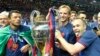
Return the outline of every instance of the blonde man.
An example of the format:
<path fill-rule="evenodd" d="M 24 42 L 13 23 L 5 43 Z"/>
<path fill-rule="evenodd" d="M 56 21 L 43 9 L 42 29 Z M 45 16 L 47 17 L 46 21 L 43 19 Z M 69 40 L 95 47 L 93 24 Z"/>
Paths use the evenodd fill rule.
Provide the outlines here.
<path fill-rule="evenodd" d="M 69 21 L 71 8 L 67 5 L 62 5 L 59 7 L 59 11 L 58 9 L 60 20 L 59 18 L 60 23 L 58 24 L 61 24 L 61 28 L 60 26 L 59 30 L 62 34 L 62 37 L 67 41 L 72 44 L 74 44 L 76 39 L 75 40 L 75 35 L 72 29 L 72 26 L 70 22 Z M 55 52 L 54 56 L 70 56 L 70 54 L 61 47 L 60 46 L 59 42 L 57 40 L 55 47 Z"/>

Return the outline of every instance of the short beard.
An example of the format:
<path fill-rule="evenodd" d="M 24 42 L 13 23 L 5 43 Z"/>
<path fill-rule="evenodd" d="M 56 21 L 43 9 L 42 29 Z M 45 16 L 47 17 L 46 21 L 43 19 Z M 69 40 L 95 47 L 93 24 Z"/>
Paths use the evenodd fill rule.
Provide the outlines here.
<path fill-rule="evenodd" d="M 16 25 L 11 23 L 10 26 L 14 27 L 16 31 L 20 26 L 22 24 Z"/>

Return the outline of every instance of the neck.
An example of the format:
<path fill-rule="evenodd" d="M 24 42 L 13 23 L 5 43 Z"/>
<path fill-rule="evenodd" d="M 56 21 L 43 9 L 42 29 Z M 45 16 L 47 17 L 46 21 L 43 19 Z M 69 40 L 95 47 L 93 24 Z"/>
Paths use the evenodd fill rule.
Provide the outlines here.
<path fill-rule="evenodd" d="M 80 36 L 84 35 L 82 34 L 87 30 L 83 30 L 81 34 L 80 35 Z"/>
<path fill-rule="evenodd" d="M 68 22 L 69 21 L 66 21 L 62 22 L 62 25 L 65 26 Z"/>
<path fill-rule="evenodd" d="M 10 25 L 10 26 L 12 30 L 16 30 L 20 27 L 12 24 L 10 24 Z"/>

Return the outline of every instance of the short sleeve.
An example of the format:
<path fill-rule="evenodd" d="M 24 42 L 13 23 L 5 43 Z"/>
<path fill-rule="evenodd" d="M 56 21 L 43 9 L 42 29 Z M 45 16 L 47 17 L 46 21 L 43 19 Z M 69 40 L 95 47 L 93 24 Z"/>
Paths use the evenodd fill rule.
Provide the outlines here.
<path fill-rule="evenodd" d="M 87 47 L 93 43 L 97 37 L 97 35 L 92 31 L 86 31 L 86 33 L 85 31 L 78 42 Z"/>

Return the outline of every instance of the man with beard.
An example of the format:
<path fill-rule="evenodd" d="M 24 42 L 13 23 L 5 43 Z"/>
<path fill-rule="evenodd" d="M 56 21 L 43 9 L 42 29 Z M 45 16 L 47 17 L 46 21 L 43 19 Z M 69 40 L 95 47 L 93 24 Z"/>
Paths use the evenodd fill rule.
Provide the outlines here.
<path fill-rule="evenodd" d="M 34 42 L 31 36 L 31 33 L 30 28 L 27 27 L 20 24 L 21 22 L 21 16 L 22 16 L 20 12 L 16 10 L 13 10 L 9 12 L 9 16 L 8 16 L 10 21 L 10 25 L 9 25 L 6 27 L 2 29 L 0 29 L 0 47 L 1 45 L 0 50 L 0 56 L 29 56 L 29 52 L 28 54 L 29 51 L 29 48 L 33 46 Z"/>
<path fill-rule="evenodd" d="M 88 26 L 86 24 L 84 20 L 80 19 L 76 19 L 72 21 L 73 29 L 76 35 L 77 35 L 81 38 L 74 44 L 67 43 L 69 42 L 67 41 L 63 38 L 62 37 L 61 33 L 59 33 L 61 32 L 57 30 L 56 33 L 56 37 L 59 41 L 64 49 L 70 53 L 72 55 L 77 54 L 75 53 L 79 53 L 79 56 L 96 56 L 94 55 L 99 56 L 100 54 L 100 49 L 99 45 L 100 47 L 99 43 L 100 45 L 100 40 L 96 34 L 92 29 L 87 29 Z"/>

